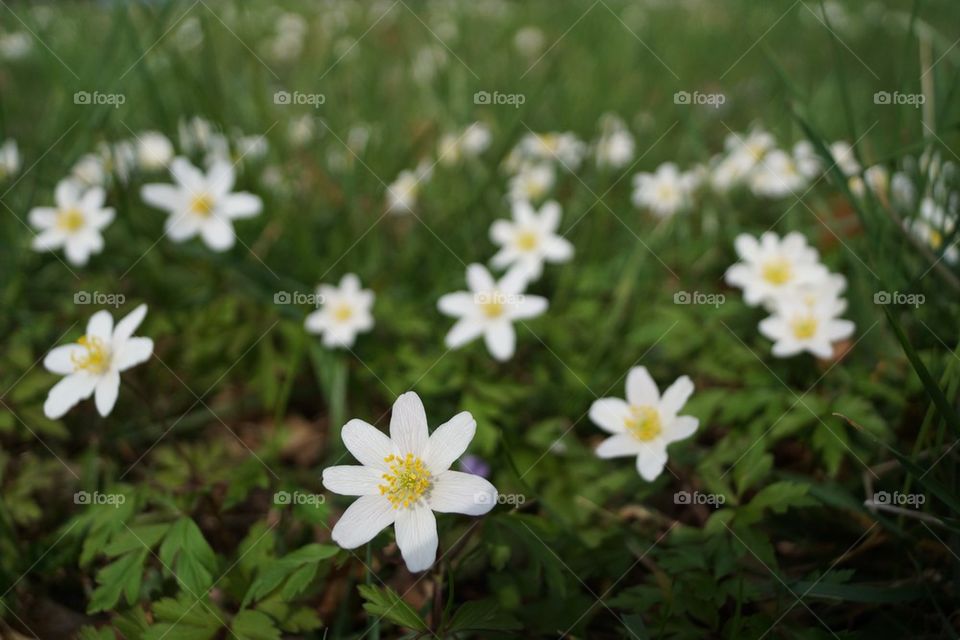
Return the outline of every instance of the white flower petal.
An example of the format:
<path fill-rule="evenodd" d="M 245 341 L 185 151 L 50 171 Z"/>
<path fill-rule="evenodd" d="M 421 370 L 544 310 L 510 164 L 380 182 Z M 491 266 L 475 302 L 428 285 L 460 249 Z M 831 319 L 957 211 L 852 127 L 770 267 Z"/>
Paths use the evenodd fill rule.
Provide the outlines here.
<path fill-rule="evenodd" d="M 232 219 L 241 219 L 254 217 L 260 213 L 262 209 L 262 201 L 260 197 L 250 193 L 243 192 L 224 195 L 221 200 L 220 206 L 224 215 Z"/>
<path fill-rule="evenodd" d="M 447 334 L 445 338 L 445 343 L 448 348 L 453 349 L 459 348 L 475 339 L 479 336 L 484 333 L 485 325 L 481 322 L 471 318 L 462 318 L 456 322 Z"/>
<path fill-rule="evenodd" d="M 409 571 L 414 572 L 424 571 L 430 568 L 435 560 L 438 544 L 438 539 L 435 516 L 429 507 L 422 506 L 400 510 L 396 518 L 395 527 L 397 544 Z"/>
<path fill-rule="evenodd" d="M 184 188 L 188 193 L 195 196 L 206 192 L 206 180 L 202 172 L 191 164 L 188 160 L 182 157 L 177 157 L 172 160 L 170 164 L 170 170 L 171 174 L 180 186 Z"/>
<path fill-rule="evenodd" d="M 429 505 L 432 510 L 442 513 L 456 513 L 475 516 L 482 515 L 490 511 L 496 503 L 497 492 L 494 486 L 487 480 L 477 475 L 463 472 L 448 470 L 434 477 L 429 496 Z"/>
<path fill-rule="evenodd" d="M 637 468 L 639 473 L 646 481 L 651 482 L 655 480 L 663 471 L 667 460 L 667 455 L 664 450 L 650 446 L 644 446 L 641 450 L 637 458 Z"/>
<path fill-rule="evenodd" d="M 58 215 L 58 209 L 51 207 L 33 207 L 28 214 L 28 221 L 33 227 L 42 229 L 55 226 Z"/>
<path fill-rule="evenodd" d="M 398 512 L 385 497 L 378 495 L 368 495 L 359 498 L 345 510 L 333 528 L 331 535 L 332 539 L 341 547 L 347 549 L 353 549 L 370 541 L 381 531 L 395 521 Z"/>
<path fill-rule="evenodd" d="M 538 316 L 544 313 L 547 309 L 549 304 L 546 298 L 541 296 L 529 295 L 524 295 L 509 309 L 510 317 L 516 319 L 530 319 Z"/>
<path fill-rule="evenodd" d="M 469 412 L 465 411 L 456 415 L 447 422 L 439 426 L 430 436 L 422 457 L 425 464 L 434 475 L 444 472 L 465 452 L 476 432 L 476 421 Z"/>
<path fill-rule="evenodd" d="M 494 358 L 500 361 L 505 361 L 511 358 L 515 351 L 516 334 L 513 326 L 508 320 L 502 320 L 493 323 L 487 326 L 484 335 L 485 343 L 488 350 Z"/>
<path fill-rule="evenodd" d="M 62 375 L 68 375 L 74 373 L 75 369 L 74 360 L 87 352 L 84 347 L 78 344 L 69 344 L 57 347 L 50 351 L 45 358 L 43 363 L 45 368 L 50 372 Z"/>
<path fill-rule="evenodd" d="M 120 379 L 119 373 L 115 371 L 110 371 L 103 375 L 97 383 L 96 388 L 95 401 L 98 412 L 101 416 L 106 417 L 112 410 L 116 402 L 119 393 Z"/>
<path fill-rule="evenodd" d="M 217 217 L 211 217 L 202 224 L 200 229 L 202 237 L 207 246 L 216 251 L 225 251 L 231 248 L 235 242 L 235 233 L 232 225 L 228 220 Z"/>
<path fill-rule="evenodd" d="M 114 357 L 114 365 L 118 371 L 124 371 L 148 360 L 152 356 L 153 350 L 153 343 L 152 339 L 144 337 L 135 337 L 127 339 L 119 348 L 119 350 Z"/>
<path fill-rule="evenodd" d="M 496 285 L 497 289 L 508 296 L 519 295 L 524 291 L 529 283 L 531 276 L 528 267 L 514 267 L 505 274 Z"/>
<path fill-rule="evenodd" d="M 665 436 L 666 443 L 671 443 L 685 439 L 693 435 L 696 431 L 699 424 L 699 420 L 692 416 L 677 416 L 666 431 Z"/>
<path fill-rule="evenodd" d="M 123 342 L 130 338 L 142 322 L 147 312 L 147 304 L 141 304 L 126 316 L 118 322 L 113 332 L 113 338 L 114 342 Z"/>
<path fill-rule="evenodd" d="M 174 210 L 180 202 L 181 198 L 181 190 L 175 186 L 170 184 L 146 184 L 141 189 L 140 195 L 143 201 L 147 204 L 156 208 L 167 210 Z"/>
<path fill-rule="evenodd" d="M 660 400 L 660 396 L 658 388 L 645 366 L 632 367 L 628 374 L 626 385 L 626 397 L 630 404 L 635 406 L 652 405 L 656 405 Z"/>
<path fill-rule="evenodd" d="M 415 392 L 408 392 L 399 396 L 393 405 L 390 426 L 390 437 L 399 454 L 404 455 L 411 453 L 415 456 L 420 457 L 425 449 L 429 438 L 427 420 L 424 407 L 420 398 Z"/>
<path fill-rule="evenodd" d="M 440 312 L 448 316 L 452 316 L 457 317 L 466 315 L 472 312 L 476 307 L 476 305 L 473 294 L 466 292 L 454 292 L 442 296 L 438 301 L 438 308 Z"/>
<path fill-rule="evenodd" d="M 687 401 L 694 390 L 694 385 L 688 376 L 681 376 L 665 391 L 661 399 L 660 408 L 662 413 L 669 415 L 676 415 Z"/>
<path fill-rule="evenodd" d="M 86 336 L 99 338 L 108 344 L 112 341 L 113 321 L 111 314 L 105 310 L 100 310 L 93 315 L 88 322 L 86 332 Z"/>
<path fill-rule="evenodd" d="M 391 439 L 381 431 L 373 426 L 359 419 L 352 419 L 342 428 L 341 437 L 347 449 L 362 465 L 384 470 L 389 467 L 384 459 L 390 455 L 396 453 Z"/>
<path fill-rule="evenodd" d="M 81 373 L 66 376 L 52 387 L 44 404 L 44 414 L 51 419 L 57 419 L 61 417 L 80 401 L 90 397 L 96 385 L 98 378 Z"/>
<path fill-rule="evenodd" d="M 474 293 L 479 293 L 488 292 L 494 289 L 495 285 L 495 281 L 487 269 L 483 266 L 479 264 L 472 264 L 467 267 L 466 278 L 469 289 Z"/>
<path fill-rule="evenodd" d="M 354 496 L 373 495 L 380 495 L 379 486 L 384 483 L 382 470 L 372 467 L 353 465 L 340 465 L 324 469 L 322 476 L 323 486 L 329 491 L 342 495 Z"/>
<path fill-rule="evenodd" d="M 645 445 L 631 435 L 626 433 L 622 433 L 611 436 L 603 441 L 597 448 L 595 452 L 598 457 L 606 459 L 611 458 L 638 455 Z"/>
<path fill-rule="evenodd" d="M 589 411 L 589 416 L 592 422 L 606 431 L 615 434 L 623 433 L 626 431 L 625 420 L 629 412 L 629 406 L 624 400 L 617 398 L 602 398 L 593 402 Z"/>
<path fill-rule="evenodd" d="M 230 192 L 233 187 L 235 180 L 235 172 L 231 163 L 221 160 L 217 160 L 210 168 L 207 173 L 206 179 L 207 187 L 212 195 L 218 199 Z"/>
<path fill-rule="evenodd" d="M 165 223 L 165 234 L 174 242 L 182 242 L 195 236 L 199 231 L 201 224 L 201 220 L 198 216 L 186 213 L 176 213 L 169 216 Z"/>

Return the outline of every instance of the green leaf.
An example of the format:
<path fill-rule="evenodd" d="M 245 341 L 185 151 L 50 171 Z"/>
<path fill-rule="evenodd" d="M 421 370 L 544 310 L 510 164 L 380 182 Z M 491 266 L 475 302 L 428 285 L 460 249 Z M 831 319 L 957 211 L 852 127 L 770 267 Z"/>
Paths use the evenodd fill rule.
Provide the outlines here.
<path fill-rule="evenodd" d="M 133 551 L 122 556 L 117 560 L 103 567 L 97 574 L 96 579 L 99 585 L 94 591 L 86 612 L 91 613 L 112 609 L 117 603 L 122 595 L 126 595 L 126 601 L 130 604 L 135 603 L 139 594 L 143 571 L 143 566 L 149 550 L 141 546 L 139 550 Z"/>
<path fill-rule="evenodd" d="M 153 604 L 153 614 L 157 624 L 151 626 L 143 636 L 143 640 L 157 640 L 174 638 L 188 640 L 209 640 L 217 635 L 224 625 L 223 618 L 209 602 L 184 595 L 177 599 L 167 598 L 160 600 Z"/>
<path fill-rule="evenodd" d="M 428 627 L 426 623 L 417 612 L 412 609 L 396 592 L 389 588 L 380 588 L 370 585 L 359 585 L 358 589 L 365 602 L 363 606 L 366 611 L 374 616 L 386 619 L 398 625 L 416 631 L 426 631 Z"/>
<path fill-rule="evenodd" d="M 241 640 L 279 640 L 281 636 L 279 629 L 276 628 L 271 618 L 265 614 L 258 611 L 250 610 L 245 610 L 240 612 L 234 617 L 231 628 L 235 635 Z"/>
<path fill-rule="evenodd" d="M 184 517 L 178 520 L 173 524 L 160 547 L 159 554 L 160 560 L 184 588 L 195 597 L 201 597 L 213 585 L 213 572 L 216 567 L 216 558 L 214 552 L 204 538 L 202 533 L 192 519 Z"/>
<path fill-rule="evenodd" d="M 501 609 L 496 601 L 491 599 L 466 602 L 456 610 L 447 630 L 451 632 L 470 630 L 492 630 L 505 631 L 518 629 L 522 626 L 518 620 Z"/>
<path fill-rule="evenodd" d="M 242 606 L 265 597 L 287 580 L 282 593 L 284 599 L 290 599 L 305 589 L 316 575 L 319 563 L 332 557 L 339 551 L 338 547 L 330 545 L 310 544 L 269 564 L 266 569 L 259 573 L 248 589 L 243 601 Z"/>

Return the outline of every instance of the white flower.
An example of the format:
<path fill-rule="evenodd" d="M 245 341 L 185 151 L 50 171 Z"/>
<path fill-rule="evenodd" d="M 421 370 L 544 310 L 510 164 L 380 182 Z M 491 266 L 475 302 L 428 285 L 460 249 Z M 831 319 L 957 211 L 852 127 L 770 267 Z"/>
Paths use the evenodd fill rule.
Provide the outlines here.
<path fill-rule="evenodd" d="M 313 116 L 308 114 L 292 119 L 288 124 L 287 133 L 287 137 L 291 144 L 298 147 L 306 145 L 314 138 L 316 131 L 316 124 Z"/>
<path fill-rule="evenodd" d="M 16 60 L 24 58 L 33 48 L 33 41 L 29 34 L 21 31 L 0 34 L 0 58 L 7 60 Z"/>
<path fill-rule="evenodd" d="M 170 140 L 162 133 L 154 131 L 147 131 L 142 133 L 137 137 L 136 152 L 137 161 L 141 169 L 147 171 L 155 171 L 167 167 L 174 155 L 174 149 Z"/>
<path fill-rule="evenodd" d="M 548 193 L 555 183 L 555 169 L 551 164 L 540 163 L 538 164 L 524 164 L 516 174 L 510 178 L 508 186 L 508 198 L 513 201 L 522 200 L 538 202 Z"/>
<path fill-rule="evenodd" d="M 727 270 L 725 278 L 728 283 L 743 289 L 746 303 L 751 306 L 768 303 L 799 286 L 819 282 L 827 276 L 827 270 L 820 264 L 817 250 L 808 246 L 805 238 L 797 232 L 792 232 L 780 239 L 775 233 L 767 231 L 758 240 L 748 234 L 741 234 L 735 240 L 735 247 L 741 261 L 733 265 Z"/>
<path fill-rule="evenodd" d="M 754 169 L 775 146 L 776 142 L 772 134 L 760 128 L 755 128 L 744 137 L 735 133 L 728 134 L 725 144 L 727 155 L 721 165 L 721 174 L 725 174 L 726 181 L 732 186 L 747 178 Z"/>
<path fill-rule="evenodd" d="M 449 133 L 442 136 L 438 144 L 438 161 L 447 166 L 455 165 L 464 157 L 470 158 L 479 156 L 489 147 L 492 137 L 489 127 L 481 122 L 474 122 L 465 128 L 461 134 Z"/>
<path fill-rule="evenodd" d="M 228 162 L 215 162 L 206 175 L 182 157 L 177 157 L 170 163 L 170 172 L 176 184 L 147 184 L 142 187 L 141 196 L 146 203 L 169 212 L 165 227 L 166 234 L 175 242 L 183 242 L 199 234 L 208 247 L 216 251 L 224 251 L 233 246 L 236 238 L 232 220 L 254 217 L 261 212 L 262 202 L 258 196 L 245 192 L 231 193 L 235 179 L 234 168 Z"/>
<path fill-rule="evenodd" d="M 755 168 L 751 177 L 751 189 L 757 195 L 775 198 L 784 196 L 801 191 L 807 185 L 807 179 L 791 155 L 777 148 L 768 152 Z"/>
<path fill-rule="evenodd" d="M 932 250 L 938 254 L 942 252 L 943 258 L 948 264 L 956 264 L 960 255 L 960 250 L 957 245 L 960 241 L 956 239 L 948 246 L 944 246 L 946 238 L 953 234 L 955 225 L 952 219 L 947 215 L 944 207 L 937 205 L 933 198 L 927 196 L 920 203 L 920 215 L 905 222 L 907 229 L 917 238 L 928 245 Z"/>
<path fill-rule="evenodd" d="M 776 294 L 769 300 L 767 305 L 770 311 L 774 311 L 782 305 L 800 302 L 812 307 L 826 301 L 834 303 L 840 314 L 846 309 L 846 301 L 839 296 L 845 291 L 847 284 L 846 278 L 842 274 L 832 273 L 826 273 L 822 278 L 814 280 L 791 287 L 785 288 Z"/>
<path fill-rule="evenodd" d="M 100 186 L 85 190 L 73 180 L 66 179 L 59 182 L 55 191 L 55 207 L 36 207 L 29 212 L 28 219 L 31 225 L 39 231 L 31 244 L 35 251 L 49 251 L 63 247 L 68 261 L 73 265 L 82 266 L 87 263 L 91 254 L 99 253 L 105 248 L 101 231 L 114 220 L 114 209 L 104 207 L 105 192 Z"/>
<path fill-rule="evenodd" d="M 823 165 L 822 160 L 817 153 L 813 144 L 806 140 L 801 140 L 794 145 L 793 150 L 793 156 L 800 173 L 809 179 L 816 177 L 822 172 Z"/>
<path fill-rule="evenodd" d="M 898 171 L 894 173 L 891 179 L 890 186 L 893 204 L 898 208 L 902 210 L 908 210 L 912 208 L 916 200 L 916 189 L 913 182 L 906 173 Z"/>
<path fill-rule="evenodd" d="M 362 289 L 359 278 L 355 274 L 349 273 L 343 276 L 338 287 L 330 285 L 320 285 L 317 290 L 318 298 L 321 302 L 321 307 L 307 316 L 305 323 L 306 329 L 313 333 L 323 334 L 323 344 L 327 347 L 352 347 L 358 333 L 369 331 L 375 325 L 371 311 L 375 296 L 371 290 Z"/>
<path fill-rule="evenodd" d="M 58 419 L 79 402 L 95 394 L 95 403 L 100 416 L 107 416 L 115 405 L 120 383 L 120 373 L 149 359 L 152 354 L 153 344 L 151 338 L 133 337 L 134 332 L 146 316 L 147 305 L 140 305 L 114 326 L 112 315 L 106 310 L 97 311 L 89 320 L 85 335 L 75 343 L 54 348 L 49 352 L 44 360 L 44 366 L 51 372 L 64 376 L 50 391 L 44 405 L 44 414 L 51 419 Z"/>
<path fill-rule="evenodd" d="M 12 176 L 18 172 L 20 168 L 20 155 L 16 141 L 12 139 L 7 139 L 0 147 L 0 180 L 4 180 Z"/>
<path fill-rule="evenodd" d="M 526 57 L 532 58 L 541 53 L 545 43 L 545 36 L 542 30 L 534 26 L 527 26 L 518 30 L 514 36 L 513 43 L 516 50 Z"/>
<path fill-rule="evenodd" d="M 696 417 L 677 415 L 695 389 L 692 381 L 686 376 L 679 377 L 661 396 L 657 386 L 644 366 L 637 366 L 629 371 L 626 384 L 626 401 L 619 398 L 604 398 L 596 400 L 590 408 L 589 415 L 593 422 L 612 435 L 599 445 L 595 453 L 601 458 L 637 456 L 636 465 L 639 473 L 646 481 L 654 481 L 662 472 L 667 460 L 667 445 L 690 437 L 697 429 L 699 422 Z"/>
<path fill-rule="evenodd" d="M 838 168 L 842 171 L 845 176 L 850 177 L 858 174 L 861 170 L 861 166 L 857 160 L 853 149 L 850 144 L 845 141 L 838 141 L 831 144 L 829 149 L 831 156 Z"/>
<path fill-rule="evenodd" d="M 560 222 L 561 206 L 553 200 L 543 204 L 538 213 L 528 201 L 518 200 L 512 204 L 512 221 L 504 220 L 496 220 L 490 227 L 490 237 L 493 242 L 501 247 L 500 251 L 491 258 L 491 264 L 498 268 L 516 266 L 524 270 L 528 278 L 535 279 L 540 278 L 544 262 L 559 263 L 570 261 L 574 250 L 570 242 L 556 233 Z"/>
<path fill-rule="evenodd" d="M 635 149 L 634 138 L 621 119 L 615 116 L 608 116 L 603 119 L 602 132 L 596 144 L 594 153 L 598 167 L 620 168 L 626 165 L 633 158 Z"/>
<path fill-rule="evenodd" d="M 181 119 L 178 124 L 178 132 L 180 147 L 190 153 L 201 151 L 206 151 L 211 139 L 214 134 L 214 127 L 209 121 L 199 116 L 195 116 L 187 120 Z"/>
<path fill-rule="evenodd" d="M 527 275 L 520 269 L 512 269 L 499 282 L 495 281 L 486 268 L 478 264 L 473 264 L 467 267 L 466 278 L 470 291 L 462 291 L 443 295 L 438 302 L 438 308 L 445 315 L 459 318 L 445 337 L 446 345 L 452 349 L 458 348 L 483 335 L 488 350 L 495 359 L 502 361 L 508 360 L 514 354 L 516 338 L 513 322 L 539 316 L 547 309 L 548 303 L 544 297 L 523 294 L 527 284 Z"/>
<path fill-rule="evenodd" d="M 649 209 L 652 213 L 658 217 L 664 218 L 686 209 L 692 204 L 692 193 L 695 186 L 695 178 L 690 174 L 680 172 L 675 164 L 668 162 L 659 166 L 655 173 L 639 173 L 634 176 L 632 201 L 637 207 Z"/>
<path fill-rule="evenodd" d="M 549 133 L 528 133 L 521 140 L 519 144 L 522 155 L 530 160 L 558 162 L 569 171 L 575 170 L 579 165 L 586 151 L 586 145 L 571 132 L 560 133 L 556 132 Z"/>
<path fill-rule="evenodd" d="M 367 543 L 386 527 L 394 524 L 397 544 L 409 571 L 416 572 L 427 570 L 435 561 L 438 544 L 435 512 L 478 516 L 488 513 L 496 503 L 497 491 L 491 483 L 477 475 L 450 470 L 450 466 L 463 454 L 474 437 L 477 423 L 469 412 L 461 412 L 430 434 L 423 404 L 416 393 L 410 391 L 400 396 L 393 405 L 389 437 L 373 426 L 359 419 L 353 419 L 343 427 L 341 435 L 346 448 L 363 466 L 349 465 L 329 467 L 323 471 L 323 485 L 330 492 L 359 497 L 341 516 L 332 531 L 332 538 L 341 548 L 352 549 Z"/>
<path fill-rule="evenodd" d="M 760 322 L 759 329 L 763 335 L 774 341 L 772 352 L 776 357 L 789 357 L 805 351 L 823 359 L 832 357 L 833 353 L 832 343 L 850 337 L 856 328 L 853 322 L 838 317 L 845 309 L 844 300 L 836 298 L 824 298 L 811 305 L 804 300 L 784 301 L 778 304 L 774 314 Z"/>
<path fill-rule="evenodd" d="M 421 185 L 432 177 L 432 171 L 426 161 L 422 161 L 415 170 L 402 170 L 395 181 L 388 186 L 387 193 L 387 210 L 392 213 L 399 214 L 405 214 L 413 212 L 416 207 Z"/>

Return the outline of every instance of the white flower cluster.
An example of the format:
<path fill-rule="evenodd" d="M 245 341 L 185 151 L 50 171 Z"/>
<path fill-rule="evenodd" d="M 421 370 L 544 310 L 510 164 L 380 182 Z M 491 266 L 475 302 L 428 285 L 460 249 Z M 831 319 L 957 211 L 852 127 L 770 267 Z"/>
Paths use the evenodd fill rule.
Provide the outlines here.
<path fill-rule="evenodd" d="M 727 283 L 742 289 L 746 303 L 751 306 L 762 306 L 772 315 L 760 322 L 759 331 L 774 342 L 772 353 L 778 357 L 789 357 L 806 351 L 821 359 L 831 358 L 834 352 L 833 343 L 849 338 L 855 330 L 855 323 L 838 317 L 846 311 L 846 301 L 840 296 L 847 284 L 843 275 L 830 273 L 820 262 L 818 252 L 797 232 L 789 233 L 782 238 L 769 231 L 757 238 L 743 233 L 735 239 L 735 248 L 741 261 L 731 266 L 725 276 Z"/>

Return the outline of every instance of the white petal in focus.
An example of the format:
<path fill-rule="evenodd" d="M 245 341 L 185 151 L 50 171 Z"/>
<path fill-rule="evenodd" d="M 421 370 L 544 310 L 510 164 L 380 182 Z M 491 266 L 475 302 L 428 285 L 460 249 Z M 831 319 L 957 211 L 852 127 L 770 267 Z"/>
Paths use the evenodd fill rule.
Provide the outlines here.
<path fill-rule="evenodd" d="M 390 437 L 399 454 L 404 455 L 411 453 L 415 456 L 422 456 L 429 438 L 427 419 L 422 401 L 415 392 L 408 392 L 399 396 L 393 405 L 390 426 Z"/>
<path fill-rule="evenodd" d="M 97 383 L 96 388 L 95 401 L 97 409 L 100 415 L 104 417 L 108 416 L 114 407 L 119 393 L 120 379 L 119 373 L 115 371 L 111 371 L 102 376 Z"/>
<path fill-rule="evenodd" d="M 464 411 L 456 415 L 447 422 L 439 426 L 430 436 L 423 457 L 423 461 L 432 474 L 436 475 L 446 471 L 466 450 L 476 433 L 476 421 L 469 412 Z"/>
<path fill-rule="evenodd" d="M 659 390 L 656 385 L 645 366 L 632 367 L 628 374 L 626 385 L 626 394 L 628 402 L 634 406 L 651 405 L 656 405 L 660 400 Z"/>
<path fill-rule="evenodd" d="M 83 373 L 69 375 L 59 381 L 50 391 L 43 407 L 45 416 L 51 419 L 57 419 L 61 417 L 80 401 L 90 397 L 94 390 L 98 379 Z"/>
<path fill-rule="evenodd" d="M 396 541 L 409 571 L 414 572 L 424 571 L 430 568 L 435 560 L 438 544 L 438 539 L 435 516 L 430 508 L 423 506 L 400 510 L 395 521 Z"/>
<path fill-rule="evenodd" d="M 359 419 L 352 419 L 342 428 L 341 437 L 347 449 L 362 465 L 384 470 L 388 468 L 384 459 L 395 452 L 393 444 L 388 436 L 373 426 Z"/>
<path fill-rule="evenodd" d="M 624 400 L 617 398 L 602 398 L 593 402 L 589 411 L 589 416 L 592 422 L 609 433 L 618 434 L 626 432 L 625 419 L 628 415 L 629 407 Z"/>
<path fill-rule="evenodd" d="M 370 541 L 382 530 L 394 522 L 398 513 L 384 496 L 377 495 L 368 495 L 359 498 L 347 508 L 333 528 L 331 535 L 333 540 L 341 547 L 345 549 L 353 549 Z"/>
<path fill-rule="evenodd" d="M 487 480 L 477 475 L 456 471 L 449 470 L 434 477 L 429 498 L 430 509 L 442 513 L 455 513 L 476 516 L 482 515 L 490 511 L 496 503 L 497 492 L 494 486 Z"/>
<path fill-rule="evenodd" d="M 341 465 L 325 468 L 322 475 L 323 486 L 329 491 L 342 495 L 354 496 L 373 495 L 380 495 L 379 485 L 383 483 L 382 470 L 372 467 L 353 465 Z"/>

